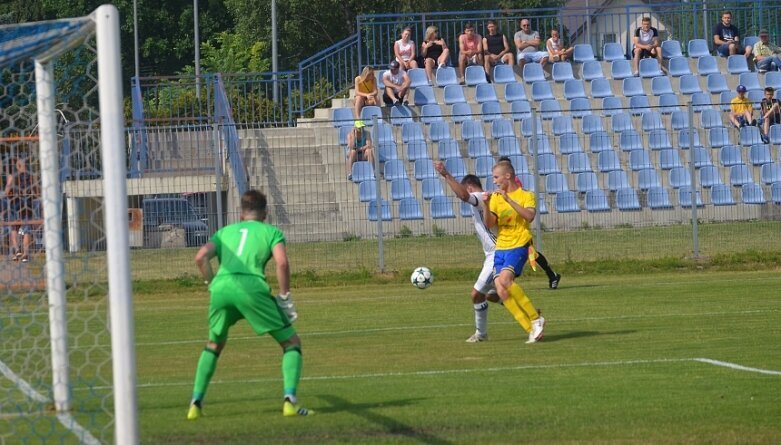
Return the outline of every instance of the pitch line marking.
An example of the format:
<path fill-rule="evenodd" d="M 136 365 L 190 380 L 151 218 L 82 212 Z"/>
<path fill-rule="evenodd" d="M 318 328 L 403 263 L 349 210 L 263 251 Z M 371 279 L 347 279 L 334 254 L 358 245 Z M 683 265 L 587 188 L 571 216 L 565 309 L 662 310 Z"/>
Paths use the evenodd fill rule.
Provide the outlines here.
<path fill-rule="evenodd" d="M 743 366 L 735 363 L 728 362 L 716 360 L 705 358 L 694 358 L 693 361 L 709 364 L 716 366 L 724 367 L 740 371 L 750 372 L 768 375 L 774 375 L 781 376 L 781 371 L 770 370 L 750 367 Z"/>

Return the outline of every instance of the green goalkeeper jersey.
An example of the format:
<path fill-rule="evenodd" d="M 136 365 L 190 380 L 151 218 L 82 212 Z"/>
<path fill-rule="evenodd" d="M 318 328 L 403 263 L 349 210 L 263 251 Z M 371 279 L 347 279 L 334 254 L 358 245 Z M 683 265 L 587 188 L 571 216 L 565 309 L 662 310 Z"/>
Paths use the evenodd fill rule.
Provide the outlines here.
<path fill-rule="evenodd" d="M 223 277 L 230 275 L 256 276 L 266 283 L 265 270 L 266 264 L 272 256 L 272 250 L 276 244 L 285 242 L 284 234 L 276 227 L 259 221 L 249 220 L 229 225 L 218 231 L 212 236 L 211 241 L 216 247 L 216 252 L 220 265 L 214 281 L 218 281 Z"/>

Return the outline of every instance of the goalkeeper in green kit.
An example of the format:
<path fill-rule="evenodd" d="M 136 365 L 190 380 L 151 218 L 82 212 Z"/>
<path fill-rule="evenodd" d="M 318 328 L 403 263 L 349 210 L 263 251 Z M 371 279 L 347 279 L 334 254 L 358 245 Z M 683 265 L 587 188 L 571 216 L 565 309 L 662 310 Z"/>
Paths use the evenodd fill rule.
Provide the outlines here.
<path fill-rule="evenodd" d="M 241 222 L 229 225 L 218 231 L 197 253 L 195 261 L 211 293 L 209 309 L 209 339 L 198 361 L 192 399 L 187 415 L 188 421 L 201 417 L 202 403 L 211 378 L 215 372 L 218 358 L 226 343 L 230 327 L 240 320 L 245 318 L 257 335 L 270 334 L 283 349 L 282 368 L 284 387 L 283 416 L 307 416 L 315 413 L 297 405 L 296 391 L 299 383 L 302 365 L 301 342 L 291 323 L 298 318 L 289 291 L 289 278 L 290 274 L 283 233 L 274 226 L 264 223 L 267 212 L 267 203 L 265 194 L 251 189 L 241 196 Z M 281 294 L 273 296 L 264 273 L 266 263 L 273 257 Z M 219 262 L 219 268 L 215 276 L 209 261 L 216 256 Z"/>

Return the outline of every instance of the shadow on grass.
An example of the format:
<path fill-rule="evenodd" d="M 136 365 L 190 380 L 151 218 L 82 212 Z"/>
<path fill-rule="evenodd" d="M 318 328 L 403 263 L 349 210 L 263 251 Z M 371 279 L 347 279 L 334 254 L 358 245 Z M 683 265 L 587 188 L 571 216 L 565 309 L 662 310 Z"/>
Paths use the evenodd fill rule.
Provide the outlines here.
<path fill-rule="evenodd" d="M 543 342 L 547 343 L 578 338 L 595 336 L 614 335 L 625 335 L 637 332 L 636 330 L 622 330 L 618 331 L 606 331 L 602 332 L 596 331 L 577 331 L 567 332 L 559 334 L 545 335 Z"/>
<path fill-rule="evenodd" d="M 401 436 L 418 441 L 423 444 L 442 445 L 449 445 L 451 442 L 421 431 L 390 417 L 373 412 L 372 409 L 376 408 L 395 407 L 402 407 L 410 405 L 421 399 L 405 399 L 386 401 L 375 403 L 353 403 L 340 397 L 332 395 L 319 395 L 317 397 L 331 405 L 327 407 L 320 407 L 317 413 L 340 412 L 347 412 L 363 418 L 384 428 L 391 435 Z"/>

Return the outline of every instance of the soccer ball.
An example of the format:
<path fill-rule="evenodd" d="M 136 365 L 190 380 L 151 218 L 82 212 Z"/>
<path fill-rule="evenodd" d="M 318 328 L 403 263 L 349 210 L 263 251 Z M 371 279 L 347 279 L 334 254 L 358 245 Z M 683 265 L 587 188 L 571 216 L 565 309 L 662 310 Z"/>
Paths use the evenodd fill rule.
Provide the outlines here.
<path fill-rule="evenodd" d="M 431 270 L 426 267 L 421 266 L 414 269 L 410 278 L 412 285 L 419 289 L 425 289 L 429 287 L 433 282 L 434 278 Z"/>

